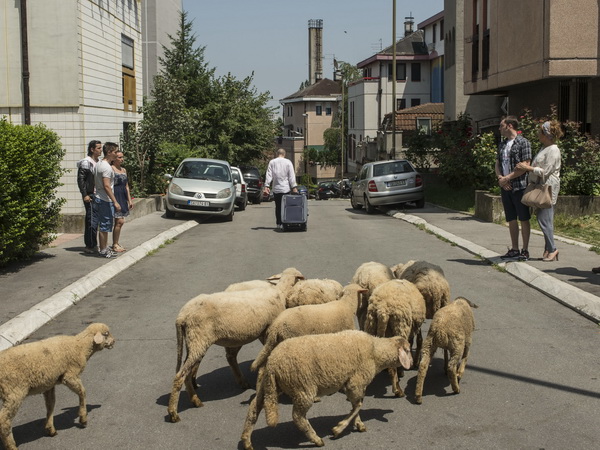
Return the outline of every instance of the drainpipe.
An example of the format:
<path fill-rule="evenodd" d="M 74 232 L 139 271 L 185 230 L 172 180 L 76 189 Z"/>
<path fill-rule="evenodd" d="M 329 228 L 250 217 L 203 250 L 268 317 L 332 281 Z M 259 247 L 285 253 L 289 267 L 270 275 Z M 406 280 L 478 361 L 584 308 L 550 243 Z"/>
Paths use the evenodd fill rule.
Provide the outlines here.
<path fill-rule="evenodd" d="M 31 125 L 30 97 L 29 84 L 29 75 L 30 77 L 29 68 L 28 52 L 27 11 L 27 4 L 26 0 L 20 0 L 20 20 L 21 42 L 22 70 L 23 96 L 24 125 Z"/>

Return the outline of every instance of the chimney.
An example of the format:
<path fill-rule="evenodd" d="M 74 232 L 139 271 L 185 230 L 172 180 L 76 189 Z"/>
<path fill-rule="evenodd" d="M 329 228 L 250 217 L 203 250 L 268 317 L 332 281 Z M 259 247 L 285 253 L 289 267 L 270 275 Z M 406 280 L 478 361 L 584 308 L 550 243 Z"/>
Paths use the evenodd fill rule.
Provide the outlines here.
<path fill-rule="evenodd" d="M 404 28 L 405 26 L 405 32 L 404 36 L 406 37 L 414 32 L 413 28 L 414 22 L 414 17 L 412 17 L 412 12 L 411 15 L 407 17 L 405 17 Z"/>
<path fill-rule="evenodd" d="M 311 85 L 323 78 L 323 50 L 322 39 L 323 19 L 313 19 L 308 21 L 309 41 L 309 83 Z"/>

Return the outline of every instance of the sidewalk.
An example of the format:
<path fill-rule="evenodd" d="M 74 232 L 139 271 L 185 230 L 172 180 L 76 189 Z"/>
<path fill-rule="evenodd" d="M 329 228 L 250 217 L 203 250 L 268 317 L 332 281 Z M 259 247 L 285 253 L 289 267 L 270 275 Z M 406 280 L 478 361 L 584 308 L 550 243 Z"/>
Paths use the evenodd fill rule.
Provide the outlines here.
<path fill-rule="evenodd" d="M 0 351 L 20 342 L 46 323 L 93 291 L 164 243 L 198 224 L 195 220 L 165 220 L 162 211 L 156 211 L 126 223 L 123 230 L 123 243 L 129 250 L 113 260 L 85 254 L 82 234 L 63 234 L 48 248 L 42 251 L 31 261 L 0 271 Z M 499 257 L 506 252 L 509 235 L 507 227 L 479 220 L 469 215 L 427 204 L 426 208 L 400 211 L 391 210 L 386 213 L 396 219 L 418 224 L 469 252 L 503 268 L 513 276 L 596 322 L 600 322 L 600 276 L 592 273 L 590 268 L 600 266 L 600 255 L 590 251 L 587 245 L 557 239 L 561 259 L 555 263 L 532 259 L 526 262 L 505 262 Z M 529 248 L 532 258 L 541 256 L 543 249 L 543 236 L 533 232 Z"/>

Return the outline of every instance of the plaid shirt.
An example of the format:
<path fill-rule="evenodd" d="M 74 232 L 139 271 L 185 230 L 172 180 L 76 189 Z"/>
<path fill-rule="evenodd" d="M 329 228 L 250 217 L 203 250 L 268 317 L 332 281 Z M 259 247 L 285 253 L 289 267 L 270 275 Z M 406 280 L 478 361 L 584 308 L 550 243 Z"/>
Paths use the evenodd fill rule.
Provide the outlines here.
<path fill-rule="evenodd" d="M 530 142 L 525 138 L 520 135 L 517 135 L 510 149 L 510 171 L 513 172 L 517 164 L 522 161 L 532 160 L 532 154 Z M 522 175 L 511 180 L 513 190 L 521 190 L 527 188 L 527 173 Z M 497 158 L 501 168 L 502 166 L 502 155 L 504 148 L 507 144 L 507 140 L 504 140 L 500 143 L 497 154 Z"/>

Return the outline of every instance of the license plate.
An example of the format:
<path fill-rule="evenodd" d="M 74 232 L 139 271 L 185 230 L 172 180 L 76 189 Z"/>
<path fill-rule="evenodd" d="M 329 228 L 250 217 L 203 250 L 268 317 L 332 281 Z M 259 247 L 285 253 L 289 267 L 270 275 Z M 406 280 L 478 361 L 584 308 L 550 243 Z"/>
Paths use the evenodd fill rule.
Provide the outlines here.
<path fill-rule="evenodd" d="M 194 206 L 206 207 L 210 206 L 210 203 L 207 201 L 197 201 L 189 200 L 187 205 Z"/>
<path fill-rule="evenodd" d="M 398 186 L 405 186 L 406 184 L 406 180 L 397 180 L 393 181 L 387 182 L 387 186 L 389 187 Z"/>

